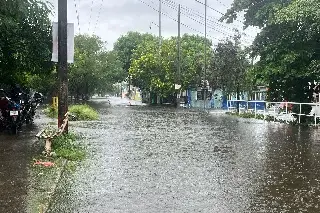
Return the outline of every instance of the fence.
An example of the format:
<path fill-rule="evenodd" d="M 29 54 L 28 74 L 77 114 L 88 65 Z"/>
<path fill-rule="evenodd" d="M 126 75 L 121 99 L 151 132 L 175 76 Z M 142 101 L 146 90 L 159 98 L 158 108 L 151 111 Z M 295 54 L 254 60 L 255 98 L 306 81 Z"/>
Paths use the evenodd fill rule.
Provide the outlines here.
<path fill-rule="evenodd" d="M 314 125 L 317 125 L 317 118 L 320 118 L 320 102 L 316 103 L 309 103 L 287 102 L 272 102 L 255 100 L 251 101 L 239 100 L 228 100 L 227 103 L 227 107 L 228 111 L 233 111 L 237 109 L 237 105 L 239 104 L 239 113 L 240 115 L 243 111 L 244 112 L 254 113 L 256 118 L 258 114 L 263 115 L 264 119 L 269 115 L 273 115 L 274 119 L 275 120 L 277 116 L 282 115 L 288 115 L 295 116 L 298 118 L 298 122 L 301 123 L 301 116 L 314 117 Z M 312 107 L 310 114 L 303 114 L 302 111 L 302 106 L 305 106 L 303 105 L 307 105 Z M 291 111 L 294 105 L 298 105 L 299 107 L 299 113 L 295 113 Z"/>

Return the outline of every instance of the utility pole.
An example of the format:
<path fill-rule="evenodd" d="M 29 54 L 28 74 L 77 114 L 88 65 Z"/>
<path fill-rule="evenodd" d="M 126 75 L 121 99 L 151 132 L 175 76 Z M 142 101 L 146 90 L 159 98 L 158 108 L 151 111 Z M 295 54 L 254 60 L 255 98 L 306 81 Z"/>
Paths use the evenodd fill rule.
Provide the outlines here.
<path fill-rule="evenodd" d="M 178 12 L 178 81 L 179 85 L 181 82 L 179 81 L 181 81 L 180 77 L 181 73 L 181 37 L 180 33 L 181 23 L 181 16 L 180 7 L 181 7 L 179 3 Z"/>
<path fill-rule="evenodd" d="M 207 60 L 207 0 L 205 0 L 205 39 L 204 54 L 205 54 L 204 57 L 204 94 L 203 92 L 204 96 L 204 109 L 206 109 L 206 100 L 207 96 L 206 91 L 207 86 L 206 83 L 207 82 L 206 79 Z"/>
<path fill-rule="evenodd" d="M 178 29 L 177 46 L 177 67 L 176 80 L 175 84 L 180 85 L 181 85 L 181 80 L 180 76 L 181 70 L 181 42 L 180 29 L 181 23 L 180 19 L 181 15 L 180 9 L 181 7 L 179 3 L 178 10 Z M 176 94 L 176 107 L 178 107 L 180 103 L 179 96 L 180 89 L 179 88 Z"/>
<path fill-rule="evenodd" d="M 68 68 L 67 59 L 67 9 L 68 3 L 67 5 L 67 0 L 58 0 L 58 74 L 59 78 L 58 111 L 58 128 L 62 125 L 64 118 L 68 110 L 68 73 L 67 66 Z M 68 131 L 68 124 L 65 129 L 66 134 Z"/>
<path fill-rule="evenodd" d="M 161 22 L 162 16 L 161 18 L 162 12 L 162 0 L 159 0 L 159 54 L 158 52 L 159 56 L 159 62 L 158 60 L 159 71 L 160 73 L 161 67 L 161 47 L 162 43 L 161 32 L 162 28 L 161 30 L 162 25 L 161 27 Z M 156 96 L 157 97 L 156 101 L 158 105 L 161 101 L 159 95 L 158 97 L 158 93 Z"/>

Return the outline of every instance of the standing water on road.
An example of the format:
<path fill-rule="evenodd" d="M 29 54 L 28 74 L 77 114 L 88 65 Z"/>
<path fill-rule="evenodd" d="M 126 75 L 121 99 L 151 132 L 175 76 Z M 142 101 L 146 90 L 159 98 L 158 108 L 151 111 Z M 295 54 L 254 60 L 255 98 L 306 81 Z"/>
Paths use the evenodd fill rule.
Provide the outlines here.
<path fill-rule="evenodd" d="M 310 212 L 319 212 L 320 188 L 319 182 L 320 172 L 320 145 L 318 130 L 257 121 L 249 122 L 224 115 L 212 115 L 180 109 L 142 106 L 130 107 L 121 106 L 109 108 L 106 103 L 95 103 L 101 114 L 101 121 L 73 123 L 73 128 L 87 136 L 92 153 L 81 167 L 73 174 L 64 173 L 49 212 L 181 212 Z"/>

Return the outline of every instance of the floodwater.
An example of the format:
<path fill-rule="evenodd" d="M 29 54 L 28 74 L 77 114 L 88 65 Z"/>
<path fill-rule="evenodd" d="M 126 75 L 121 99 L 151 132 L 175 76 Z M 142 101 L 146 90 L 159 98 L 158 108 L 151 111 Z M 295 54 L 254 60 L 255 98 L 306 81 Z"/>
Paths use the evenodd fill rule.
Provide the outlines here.
<path fill-rule="evenodd" d="M 0 131 L 0 213 L 19 213 L 26 212 L 27 200 L 29 181 L 29 174 L 28 170 L 34 156 L 40 151 L 39 143 L 35 136 L 46 121 L 37 117 L 35 121 L 35 124 L 27 126 L 23 126 L 22 131 L 17 134 L 19 135 L 12 135 L 5 131 Z"/>
<path fill-rule="evenodd" d="M 65 173 L 56 193 L 50 212 L 136 212 L 140 213 L 177 212 L 215 212 L 219 213 L 238 212 L 319 212 L 320 190 L 319 180 L 320 176 L 320 151 L 319 130 L 265 122 L 244 120 L 219 114 L 210 115 L 196 111 L 179 110 L 171 108 L 131 107 L 119 106 L 109 107 L 104 103 L 96 104 L 101 114 L 101 120 L 94 122 L 79 122 L 74 128 L 88 137 L 90 156 L 74 174 Z"/>
<path fill-rule="evenodd" d="M 127 106 L 129 101 L 111 98 L 111 106 L 103 100 L 97 100 L 92 104 L 100 111 L 101 117 L 99 121 L 89 122 L 72 122 L 70 129 L 81 133 L 87 137 L 89 156 L 74 172 L 65 172 L 55 194 L 48 213 L 92 213 L 135 212 L 139 213 L 196 212 L 238 213 L 249 212 L 276 212 L 313 212 L 318 213 L 320 200 L 320 142 L 319 129 L 295 127 L 287 125 L 235 118 L 221 114 L 208 114 L 200 112 L 167 107 Z M 47 121 L 42 119 L 36 121 L 36 124 L 17 136 L 11 136 L 5 133 L 0 133 L 0 212 L 25 212 L 27 195 L 28 175 L 27 168 L 35 151 L 36 138 L 34 136 Z"/>

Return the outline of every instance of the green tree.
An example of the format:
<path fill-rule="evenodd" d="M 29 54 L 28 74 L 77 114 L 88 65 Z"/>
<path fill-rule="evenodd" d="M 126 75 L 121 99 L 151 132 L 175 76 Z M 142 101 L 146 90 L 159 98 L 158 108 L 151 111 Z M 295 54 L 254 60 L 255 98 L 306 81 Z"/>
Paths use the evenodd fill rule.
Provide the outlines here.
<path fill-rule="evenodd" d="M 247 86 L 246 77 L 249 66 L 250 67 L 246 52 L 240 46 L 239 39 L 237 36 L 233 41 L 229 39 L 218 43 L 216 47 L 214 52 L 214 56 L 212 60 L 213 65 L 213 69 L 211 77 L 212 86 L 216 88 L 221 88 L 227 93 L 234 93 L 234 92 L 238 93 L 241 91 L 248 90 Z"/>
<path fill-rule="evenodd" d="M 206 41 L 208 44 L 207 56 L 208 60 L 212 57 L 211 41 L 207 40 L 207 41 L 203 37 L 192 35 L 184 35 L 181 39 L 181 72 L 178 76 L 177 60 L 178 58 L 177 37 L 173 37 L 163 40 L 160 52 L 157 39 L 150 40 L 146 40 L 141 44 L 138 47 L 134 53 L 129 73 L 133 78 L 133 83 L 143 89 L 148 91 L 152 91 L 157 93 L 164 97 L 171 95 L 175 92 L 174 84 L 178 82 L 182 85 L 182 89 L 185 89 L 189 87 L 197 87 L 203 78 L 204 58 L 204 46 Z M 208 69 L 210 64 L 208 62 Z"/>
<path fill-rule="evenodd" d="M 133 58 L 133 53 L 137 48 L 140 44 L 147 40 L 152 41 L 156 38 L 153 35 L 145 33 L 144 34 L 137 32 L 131 32 L 133 31 L 129 32 L 125 35 L 123 35 L 115 42 L 113 51 L 114 50 L 118 54 L 119 58 L 123 65 L 123 69 L 128 72 L 130 67 L 132 56 Z"/>
<path fill-rule="evenodd" d="M 112 84 L 113 84 L 123 79 L 126 75 L 122 68 L 122 64 L 117 55 L 114 51 L 108 52 L 105 48 L 105 43 L 98 37 L 94 35 L 93 36 L 87 35 L 77 35 L 75 38 L 75 57 L 74 64 L 70 65 L 69 78 L 69 90 L 71 95 L 76 96 L 76 99 L 81 98 L 79 97 L 85 98 L 92 95 L 96 93 L 102 94 L 107 92 L 108 90 L 112 90 Z"/>
<path fill-rule="evenodd" d="M 238 12 L 245 12 L 245 25 L 257 26 L 261 28 L 261 32 L 256 38 L 252 46 L 253 56 L 259 56 L 260 60 L 255 67 L 255 72 L 256 78 L 260 79 L 269 84 L 269 99 L 275 101 L 280 101 L 284 99 L 300 102 L 309 102 L 312 98 L 312 92 L 309 87 L 309 83 L 319 79 L 319 63 L 320 57 L 319 53 L 320 45 L 319 41 L 320 37 L 319 31 L 320 21 L 319 17 L 320 5 L 318 0 L 284 0 L 259 1 L 235 0 L 231 8 L 223 18 L 228 20 L 229 22 L 236 18 Z M 310 108 L 302 110 L 306 113 L 310 110 Z"/>
<path fill-rule="evenodd" d="M 104 94 L 108 92 L 112 92 L 114 90 L 113 85 L 113 84 L 117 82 L 121 82 L 127 75 L 127 74 L 123 69 L 123 65 L 116 52 L 114 51 L 104 51 L 99 54 L 98 58 L 98 62 L 99 76 L 98 75 L 99 80 L 96 85 L 97 86 L 96 91 L 96 92 L 100 94 Z"/>
<path fill-rule="evenodd" d="M 204 80 L 204 74 L 205 56 L 204 51 L 206 42 L 207 44 L 207 67 L 206 80 L 211 78 L 210 74 L 212 71 L 213 67 L 210 60 L 213 56 L 212 41 L 208 39 L 207 40 L 203 37 L 198 35 L 192 35 L 184 34 L 181 39 L 181 79 L 182 89 L 186 89 L 189 87 L 196 87 L 201 84 L 201 80 Z"/>
<path fill-rule="evenodd" d="M 31 0 L 27 1 L 21 0 L 13 0 L 9 1 L 1 0 L 0 17 L 0 83 L 14 83 L 26 84 L 26 78 L 31 74 L 49 73 L 52 71 L 51 54 L 52 39 L 51 36 L 51 23 L 49 16 L 51 9 L 49 4 L 39 0 Z"/>

